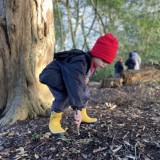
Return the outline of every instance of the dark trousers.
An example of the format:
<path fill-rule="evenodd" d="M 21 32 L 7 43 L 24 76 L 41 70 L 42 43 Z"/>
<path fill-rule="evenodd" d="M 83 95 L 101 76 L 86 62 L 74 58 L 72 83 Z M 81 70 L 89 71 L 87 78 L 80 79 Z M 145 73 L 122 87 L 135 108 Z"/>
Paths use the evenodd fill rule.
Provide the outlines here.
<path fill-rule="evenodd" d="M 51 111 L 60 112 L 62 112 L 67 109 L 70 105 L 68 96 L 67 92 L 65 92 L 59 91 L 53 88 L 49 87 L 49 88 L 55 99 L 54 100 L 51 107 Z M 86 97 L 89 97 L 83 100 L 85 101 L 84 104 L 84 108 L 87 107 L 88 103 L 88 100 L 90 96 L 89 89 L 90 88 L 86 87 L 85 92 Z"/>

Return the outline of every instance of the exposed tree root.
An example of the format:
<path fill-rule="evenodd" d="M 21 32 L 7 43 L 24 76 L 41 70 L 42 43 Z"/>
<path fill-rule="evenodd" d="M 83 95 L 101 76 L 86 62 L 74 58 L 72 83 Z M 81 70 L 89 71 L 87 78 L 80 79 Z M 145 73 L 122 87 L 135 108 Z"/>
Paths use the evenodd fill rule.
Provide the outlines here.
<path fill-rule="evenodd" d="M 13 106 L 9 107 L 6 107 L 6 108 L 3 113 L 4 117 L 0 120 L 0 125 L 4 126 L 5 125 L 9 125 L 13 124 L 17 121 L 20 120 L 24 120 L 28 118 L 35 118 L 40 115 L 41 116 L 48 116 L 48 107 L 46 106 L 37 98 L 37 100 L 30 101 L 24 98 L 25 99 L 18 102 L 16 97 L 10 106 L 11 105 Z"/>

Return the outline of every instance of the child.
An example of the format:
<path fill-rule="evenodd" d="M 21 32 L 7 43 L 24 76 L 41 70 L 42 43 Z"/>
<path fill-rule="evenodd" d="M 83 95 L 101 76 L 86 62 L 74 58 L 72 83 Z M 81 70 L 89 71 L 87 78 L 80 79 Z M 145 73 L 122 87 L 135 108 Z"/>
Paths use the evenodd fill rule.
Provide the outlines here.
<path fill-rule="evenodd" d="M 116 78 L 120 78 L 122 73 L 124 70 L 123 63 L 122 65 L 123 59 L 122 57 L 119 57 L 119 60 L 115 63 L 114 68 L 115 66 L 115 76 Z"/>
<path fill-rule="evenodd" d="M 64 135 L 65 131 L 61 126 L 60 122 L 62 118 L 63 111 L 70 106 L 71 106 L 74 111 L 74 116 L 75 122 L 79 128 L 81 122 L 90 123 L 94 123 L 98 120 L 96 118 L 92 118 L 87 115 L 86 109 L 87 103 L 89 99 L 89 91 L 86 83 L 88 83 L 88 78 L 86 78 L 86 75 L 92 75 L 96 67 L 103 68 L 112 63 L 116 55 L 118 48 L 118 41 L 110 32 L 99 38 L 98 39 L 90 52 L 86 53 L 80 50 L 75 49 L 68 51 L 57 53 L 54 56 L 55 59 L 48 65 L 44 69 L 40 75 L 40 82 L 48 86 L 53 95 L 55 99 L 53 102 L 51 109 L 51 114 L 49 124 L 49 128 L 52 134 L 56 136 Z"/>

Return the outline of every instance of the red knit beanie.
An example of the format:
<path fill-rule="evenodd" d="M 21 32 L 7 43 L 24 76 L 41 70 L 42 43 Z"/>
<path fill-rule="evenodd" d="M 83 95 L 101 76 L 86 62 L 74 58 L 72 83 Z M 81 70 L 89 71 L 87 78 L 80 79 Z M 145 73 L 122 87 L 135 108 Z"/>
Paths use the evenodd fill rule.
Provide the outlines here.
<path fill-rule="evenodd" d="M 94 56 L 103 60 L 110 64 L 112 63 L 116 55 L 118 48 L 118 40 L 113 34 L 109 33 L 108 33 L 103 36 L 99 37 L 93 47 L 90 52 L 92 56 Z"/>

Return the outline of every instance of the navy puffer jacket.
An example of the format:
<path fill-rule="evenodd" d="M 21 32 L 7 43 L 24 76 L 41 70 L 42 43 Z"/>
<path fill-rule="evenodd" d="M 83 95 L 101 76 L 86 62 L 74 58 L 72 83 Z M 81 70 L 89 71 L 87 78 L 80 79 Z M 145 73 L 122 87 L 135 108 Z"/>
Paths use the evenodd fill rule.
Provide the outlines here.
<path fill-rule="evenodd" d="M 85 82 L 85 78 L 86 74 L 91 66 L 91 59 L 90 54 L 77 49 L 73 49 L 73 50 L 57 53 L 55 55 L 55 59 L 51 63 L 46 66 L 40 75 L 40 82 L 46 85 L 62 92 L 66 92 L 67 91 L 71 107 L 74 109 L 79 108 L 77 109 L 83 108 L 84 104 L 84 99 L 86 99 L 84 91 L 86 86 Z"/>

